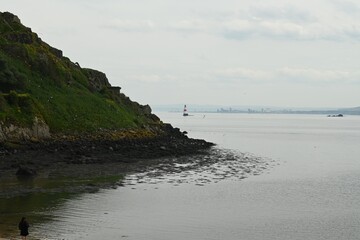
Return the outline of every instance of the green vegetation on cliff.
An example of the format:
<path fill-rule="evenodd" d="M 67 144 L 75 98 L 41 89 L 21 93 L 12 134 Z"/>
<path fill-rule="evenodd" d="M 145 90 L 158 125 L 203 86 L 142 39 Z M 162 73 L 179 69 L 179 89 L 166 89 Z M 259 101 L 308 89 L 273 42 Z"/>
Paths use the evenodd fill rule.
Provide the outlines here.
<path fill-rule="evenodd" d="M 142 106 L 132 101 L 120 92 L 120 87 L 111 87 L 104 73 L 95 70 L 82 68 L 62 55 L 62 51 L 50 46 L 41 40 L 31 29 L 24 26 L 16 16 L 8 12 L 0 13 L 0 123 L 4 125 L 11 124 L 24 127 L 31 127 L 35 118 L 43 120 L 50 128 L 51 132 L 57 133 L 92 132 L 102 129 L 121 129 L 138 128 L 145 125 L 158 122 L 158 118 L 152 114 L 149 106 Z"/>

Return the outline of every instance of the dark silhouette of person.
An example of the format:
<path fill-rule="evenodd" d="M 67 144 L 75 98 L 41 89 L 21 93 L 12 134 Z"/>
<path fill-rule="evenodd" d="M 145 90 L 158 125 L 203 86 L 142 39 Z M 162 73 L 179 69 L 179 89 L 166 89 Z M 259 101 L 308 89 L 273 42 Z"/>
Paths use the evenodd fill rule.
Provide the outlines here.
<path fill-rule="evenodd" d="M 29 228 L 29 224 L 26 219 L 25 217 L 22 217 L 21 221 L 20 221 L 18 226 L 20 231 L 20 235 L 23 240 L 26 240 L 28 235 L 29 235 L 28 228 Z"/>

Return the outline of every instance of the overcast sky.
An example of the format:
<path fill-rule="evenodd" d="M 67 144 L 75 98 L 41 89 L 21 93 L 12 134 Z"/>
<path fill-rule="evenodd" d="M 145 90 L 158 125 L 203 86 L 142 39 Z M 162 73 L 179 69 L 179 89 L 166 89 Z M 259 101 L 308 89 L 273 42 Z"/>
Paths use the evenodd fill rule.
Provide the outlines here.
<path fill-rule="evenodd" d="M 132 99 L 141 103 L 151 105 L 181 103 L 194 104 L 245 105 L 256 105 L 294 107 L 351 107 L 360 106 L 360 0 L 305 0 L 301 1 L 279 0 L 131 0 L 34 0 L 30 1 L 18 0 L 0 0 L 1 12 L 9 11 L 19 16 L 23 24 L 31 28 L 47 43 L 62 50 L 66 56 L 83 67 L 88 67 L 105 72 L 111 84 L 122 87 L 122 91 Z"/>

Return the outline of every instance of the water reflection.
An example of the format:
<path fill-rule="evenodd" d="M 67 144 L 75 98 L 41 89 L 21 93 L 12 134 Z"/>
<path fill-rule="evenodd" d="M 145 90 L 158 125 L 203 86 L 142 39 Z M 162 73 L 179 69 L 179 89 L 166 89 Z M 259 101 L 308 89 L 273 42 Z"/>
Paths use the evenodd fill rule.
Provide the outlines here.
<path fill-rule="evenodd" d="M 72 199 L 80 196 L 77 194 L 63 192 L 61 193 L 38 193 L 28 194 L 23 196 L 19 196 L 10 198 L 0 198 L 0 237 L 13 237 L 18 235 L 17 225 L 22 216 L 26 216 L 31 226 L 30 231 L 31 235 L 35 237 L 39 234 L 39 229 L 35 226 L 38 226 L 45 222 L 53 221 L 54 219 L 52 212 L 62 206 L 67 200 Z M 31 184 L 31 181 L 27 181 L 26 184 Z"/>
<path fill-rule="evenodd" d="M 60 221 L 54 213 L 57 209 L 62 208 L 67 201 L 76 199 L 82 196 L 84 192 L 97 192 L 100 186 L 111 186 L 117 183 L 122 179 L 121 175 L 102 176 L 89 178 L 71 178 L 67 177 L 53 178 L 45 178 L 41 176 L 37 177 L 20 177 L 13 175 L 6 179 L 1 179 L 0 184 L 0 237 L 4 237 L 11 238 L 18 235 L 17 225 L 22 216 L 26 216 L 31 225 L 30 230 L 32 239 L 37 239 L 37 237 L 43 239 L 44 235 L 49 230 L 41 228 L 42 224 Z"/>

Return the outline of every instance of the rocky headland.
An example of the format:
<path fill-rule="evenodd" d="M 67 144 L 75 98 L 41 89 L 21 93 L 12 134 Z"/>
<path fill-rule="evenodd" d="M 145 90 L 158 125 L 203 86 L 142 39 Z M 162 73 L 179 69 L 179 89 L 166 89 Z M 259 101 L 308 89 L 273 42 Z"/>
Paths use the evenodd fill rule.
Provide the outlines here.
<path fill-rule="evenodd" d="M 62 51 L 47 44 L 29 28 L 23 25 L 17 16 L 8 12 L 0 13 L 0 185 L 1 195 L 10 196 L 35 191 L 43 191 L 46 187 L 39 185 L 23 188 L 19 181 L 35 181 L 39 179 L 95 179 L 104 178 L 100 181 L 85 182 L 74 189 L 81 190 L 86 186 L 91 189 L 108 185 L 107 179 L 113 176 L 116 180 L 128 172 L 145 167 L 158 159 L 166 157 L 196 154 L 204 154 L 213 144 L 203 140 L 191 139 L 178 129 L 161 121 L 152 111 L 149 105 L 142 105 L 133 101 L 122 92 L 120 87 L 111 85 L 105 74 L 97 70 L 82 67 L 63 55 Z"/>

